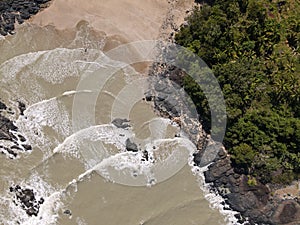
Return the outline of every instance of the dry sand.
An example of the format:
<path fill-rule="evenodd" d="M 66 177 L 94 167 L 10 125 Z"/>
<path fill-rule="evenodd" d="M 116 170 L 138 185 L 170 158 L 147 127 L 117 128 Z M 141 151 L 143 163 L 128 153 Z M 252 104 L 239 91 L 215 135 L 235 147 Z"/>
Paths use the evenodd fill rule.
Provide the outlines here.
<path fill-rule="evenodd" d="M 75 27 L 78 22 L 82 20 L 86 20 L 96 30 L 105 32 L 107 36 L 114 36 L 127 41 L 146 40 L 158 38 L 162 28 L 162 26 L 166 21 L 167 18 L 172 18 L 178 23 L 182 23 L 187 9 L 190 9 L 193 4 L 193 0 L 109 0 L 54 0 L 48 9 L 47 8 L 32 18 L 31 23 L 36 24 L 41 26 L 52 25 L 61 30 Z"/>

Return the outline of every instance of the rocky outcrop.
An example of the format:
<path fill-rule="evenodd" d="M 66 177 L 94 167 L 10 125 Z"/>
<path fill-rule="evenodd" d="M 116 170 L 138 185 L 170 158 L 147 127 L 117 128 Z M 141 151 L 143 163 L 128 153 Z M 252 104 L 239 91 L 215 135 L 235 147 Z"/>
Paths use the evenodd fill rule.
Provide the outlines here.
<path fill-rule="evenodd" d="M 300 205 L 297 199 L 286 200 L 272 196 L 272 190 L 266 185 L 262 184 L 257 181 L 253 183 L 248 176 L 236 172 L 231 164 L 231 160 L 222 144 L 213 142 L 202 128 L 198 118 L 191 114 L 189 108 L 180 91 L 182 76 L 182 71 L 174 69 L 170 66 L 162 64 L 155 64 L 153 68 L 150 78 L 152 89 L 145 93 L 145 100 L 149 101 L 153 101 L 155 108 L 160 115 L 173 119 L 180 118 L 180 125 L 182 129 L 195 144 L 199 152 L 194 153 L 194 161 L 197 166 L 202 167 L 209 165 L 208 170 L 204 173 L 206 182 L 211 184 L 211 189 L 223 197 L 225 209 L 237 211 L 236 218 L 242 223 L 253 225 L 255 224 L 264 225 L 291 225 L 300 224 Z"/>
<path fill-rule="evenodd" d="M 13 32 L 15 28 L 15 23 L 17 22 L 21 25 L 25 20 L 29 19 L 32 15 L 34 15 L 38 12 L 43 8 L 46 7 L 46 3 L 50 1 L 51 0 L 4 0 L 0 1 L 0 34 L 4 36 L 8 34 L 13 34 Z"/>
<path fill-rule="evenodd" d="M 12 121 L 5 117 L 0 114 L 0 140 L 5 140 L 14 141 L 16 138 L 11 131 L 16 131 L 18 130 L 16 126 L 14 125 Z"/>
<path fill-rule="evenodd" d="M 128 138 L 127 140 L 126 138 L 126 149 L 127 151 L 138 152 L 139 149 L 138 148 L 137 144 L 136 144 L 133 142 Z"/>
<path fill-rule="evenodd" d="M 240 212 L 235 215 L 239 222 L 250 225 L 258 224 L 261 225 L 300 225 L 300 203 L 298 199 L 292 199 L 286 200 L 272 195 L 272 190 L 266 185 L 262 184 L 257 181 L 253 183 L 248 176 L 236 172 L 231 164 L 230 158 L 221 144 L 213 143 L 203 129 L 198 117 L 189 113 L 189 107 L 184 100 L 185 98 L 180 95 L 183 82 L 184 73 L 180 69 L 173 66 L 162 63 L 165 60 L 161 60 L 161 62 L 153 63 L 152 67 L 149 73 L 150 89 L 145 94 L 145 100 L 152 102 L 159 115 L 172 119 L 176 117 L 180 118 L 180 125 L 182 129 L 195 144 L 197 147 L 198 151 L 194 153 L 194 161 L 197 166 L 202 167 L 209 165 L 208 170 L 204 173 L 206 182 L 210 184 L 211 190 L 222 196 L 224 200 L 223 204 L 225 209 Z M 170 56 L 168 47 L 162 45 L 157 47 L 162 50 L 158 58 L 162 59 L 165 56 Z M 174 37 L 167 32 L 162 32 L 161 38 L 167 41 L 174 42 Z M 172 17 L 168 17 L 162 29 L 172 26 Z M 177 31 L 174 27 L 173 34 Z M 168 59 L 169 63 L 173 59 Z"/>
<path fill-rule="evenodd" d="M 21 206 L 22 209 L 26 212 L 28 216 L 37 216 L 40 208 L 40 205 L 44 203 L 44 199 L 43 198 L 37 199 L 33 190 L 28 188 L 22 188 L 21 186 L 17 185 L 13 187 L 10 187 L 10 192 L 14 193 L 15 194 L 14 198 L 14 202 L 17 206 Z"/>
<path fill-rule="evenodd" d="M 282 224 L 291 225 L 300 224 L 300 202 L 296 199 L 285 200 L 271 195 L 272 191 L 266 186 L 257 181 L 256 184 L 249 182 L 249 177 L 243 174 L 239 174 L 235 172 L 231 165 L 230 157 L 223 153 L 224 150 L 220 150 L 219 157 L 210 165 L 205 173 L 205 181 L 211 184 L 212 189 L 224 198 L 226 204 L 230 206 L 230 209 L 237 211 L 241 214 L 236 215 L 240 222 L 244 222 L 247 218 L 249 224 L 284 225 Z M 195 163 L 198 162 L 197 157 L 195 157 Z"/>
<path fill-rule="evenodd" d="M 18 153 L 21 152 L 31 151 L 32 149 L 31 145 L 28 144 L 26 138 L 19 132 L 18 127 L 16 127 L 12 119 L 10 119 L 5 115 L 13 114 L 17 114 L 11 111 L 13 110 L 5 104 L 6 103 L 0 101 L 0 152 L 6 155 L 10 158 L 14 158 L 18 157 Z M 19 101 L 17 109 L 20 111 L 16 113 L 18 114 L 22 116 L 23 115 L 26 108 L 25 104 Z"/>

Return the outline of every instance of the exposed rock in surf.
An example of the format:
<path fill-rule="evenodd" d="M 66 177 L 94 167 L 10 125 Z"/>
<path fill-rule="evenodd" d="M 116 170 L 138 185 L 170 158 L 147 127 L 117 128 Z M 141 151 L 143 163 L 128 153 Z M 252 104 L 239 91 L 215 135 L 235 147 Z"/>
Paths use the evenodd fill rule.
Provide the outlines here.
<path fill-rule="evenodd" d="M 22 188 L 21 186 L 17 185 L 13 187 L 11 187 L 9 188 L 10 192 L 14 193 L 15 194 L 14 199 L 14 203 L 18 206 L 19 206 L 26 212 L 28 216 L 37 216 L 40 208 L 40 205 L 44 203 L 44 199 L 42 198 L 41 197 L 38 201 L 36 198 L 35 194 L 33 190 L 28 188 Z"/>
<path fill-rule="evenodd" d="M 17 153 L 11 148 L 3 147 L 5 146 L 0 146 L 0 150 L 2 154 L 5 154 L 9 156 L 9 158 L 13 159 L 17 157 Z"/>
<path fill-rule="evenodd" d="M 122 128 L 124 129 L 129 127 L 131 126 L 127 123 L 131 122 L 127 119 L 125 119 L 117 118 L 113 120 L 112 123 L 113 124 L 118 128 Z"/>
<path fill-rule="evenodd" d="M 25 137 L 19 132 L 17 127 L 12 120 L 3 115 L 4 114 L 6 113 L 6 115 L 11 114 L 15 114 L 11 112 L 12 108 L 7 107 L 6 103 L 0 102 L 0 108 L 1 106 L 0 115 L 0 140 L 4 141 L 3 145 L 6 145 L 4 146 L 0 146 L 0 152 L 6 155 L 10 158 L 12 159 L 17 158 L 18 154 L 18 152 L 31 151 L 32 147 L 28 144 Z M 18 102 L 18 107 L 20 116 L 24 114 L 23 113 L 26 108 L 24 103 Z"/>
<path fill-rule="evenodd" d="M 32 150 L 32 147 L 29 145 L 24 144 L 22 145 L 25 150 L 28 151 Z"/>
<path fill-rule="evenodd" d="M 152 101 L 154 97 L 152 93 L 149 91 L 145 93 L 145 100 L 148 101 Z"/>
<path fill-rule="evenodd" d="M 11 132 L 12 131 L 17 131 L 18 129 L 13 123 L 13 122 L 9 120 L 9 119 L 5 117 L 0 114 L 0 140 L 7 140 L 12 141 L 16 138 L 15 137 Z"/>
<path fill-rule="evenodd" d="M 0 101 L 0 110 L 6 110 L 7 108 L 7 107 L 4 103 Z"/>
<path fill-rule="evenodd" d="M 1 1 L 0 2 L 0 33 L 2 36 L 6 36 L 7 34 L 11 34 L 15 33 L 13 32 L 15 28 L 15 24 L 16 20 L 19 24 L 21 24 L 26 20 L 37 13 L 43 8 L 47 6 L 47 4 L 45 4 L 51 0 L 30 0 L 32 1 L 24 0 L 3 0 Z"/>
<path fill-rule="evenodd" d="M 64 214 L 71 216 L 72 214 L 71 210 L 68 209 L 64 211 Z"/>
<path fill-rule="evenodd" d="M 146 151 L 143 151 L 143 157 L 147 162 L 149 159 L 149 155 L 148 151 L 144 150 Z"/>
<path fill-rule="evenodd" d="M 24 115 L 24 111 L 26 110 L 26 107 L 24 103 L 19 101 L 18 102 L 18 106 L 20 113 L 20 115 Z"/>
<path fill-rule="evenodd" d="M 138 151 L 138 147 L 137 144 L 136 144 L 133 142 L 128 138 L 127 140 L 126 138 L 126 150 L 128 151 L 137 152 Z"/>
<path fill-rule="evenodd" d="M 23 136 L 19 134 L 18 137 L 21 142 L 26 142 L 26 138 Z"/>

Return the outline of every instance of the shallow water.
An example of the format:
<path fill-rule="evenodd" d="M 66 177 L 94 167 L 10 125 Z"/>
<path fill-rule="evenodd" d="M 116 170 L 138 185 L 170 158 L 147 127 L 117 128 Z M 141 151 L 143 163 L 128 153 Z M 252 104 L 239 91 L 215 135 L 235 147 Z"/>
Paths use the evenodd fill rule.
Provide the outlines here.
<path fill-rule="evenodd" d="M 7 224 L 95 224 L 112 225 L 117 224 L 128 225 L 141 224 L 184 225 L 203 224 L 212 225 L 229 223 L 217 209 L 213 209 L 207 199 L 215 200 L 217 205 L 217 198 L 207 192 L 203 183 L 202 171 L 198 171 L 188 164 L 188 157 L 195 149 L 191 142 L 183 136 L 175 139 L 175 134 L 180 132 L 177 125 L 154 114 L 151 104 L 144 102 L 142 96 L 147 87 L 144 74 L 137 73 L 132 66 L 124 68 L 122 63 L 106 57 L 103 51 L 111 41 L 104 33 L 91 30 L 85 22 L 81 22 L 74 30 L 57 31 L 52 26 L 43 28 L 27 25 L 20 27 L 16 35 L 0 40 L 0 92 L 1 100 L 17 112 L 17 101 L 23 101 L 27 107 L 23 117 L 17 113 L 8 116 L 15 121 L 19 129 L 33 148 L 33 152 L 21 153 L 19 158 L 12 160 L 0 155 L 0 176 L 2 181 L 0 187 L 0 224 Z M 46 198 L 37 217 L 28 217 L 24 210 L 13 203 L 13 194 L 9 192 L 9 187 L 14 184 L 20 184 L 34 189 L 37 196 Z M 153 160 L 143 161 L 143 153 L 125 152 L 125 142 L 127 138 L 132 138 L 139 148 L 148 151 Z M 129 119 L 131 127 L 126 129 L 116 127 L 110 123 L 115 118 Z M 71 210 L 72 217 L 62 213 L 67 209 Z M 143 83 L 133 83 L 142 78 Z"/>

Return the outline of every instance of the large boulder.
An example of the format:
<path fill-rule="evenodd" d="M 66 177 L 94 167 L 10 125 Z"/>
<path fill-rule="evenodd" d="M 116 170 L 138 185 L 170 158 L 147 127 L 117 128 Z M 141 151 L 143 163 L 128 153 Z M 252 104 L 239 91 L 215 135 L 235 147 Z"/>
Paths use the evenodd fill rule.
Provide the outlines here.
<path fill-rule="evenodd" d="M 137 152 L 138 150 L 138 146 L 128 138 L 126 141 L 126 147 L 127 151 Z"/>
<path fill-rule="evenodd" d="M 37 201 L 35 194 L 33 190 L 34 189 L 24 188 L 23 188 L 19 185 L 14 186 L 10 187 L 10 192 L 14 193 L 15 194 L 15 198 L 14 203 L 18 206 L 19 206 L 26 212 L 28 216 L 37 216 L 40 208 L 40 205 L 44 203 L 44 198 L 41 198 Z"/>
<path fill-rule="evenodd" d="M 124 129 L 129 127 L 131 126 L 127 123 L 131 122 L 127 119 L 125 119 L 117 118 L 113 120 L 112 123 L 113 124 L 118 128 L 122 128 Z"/>

